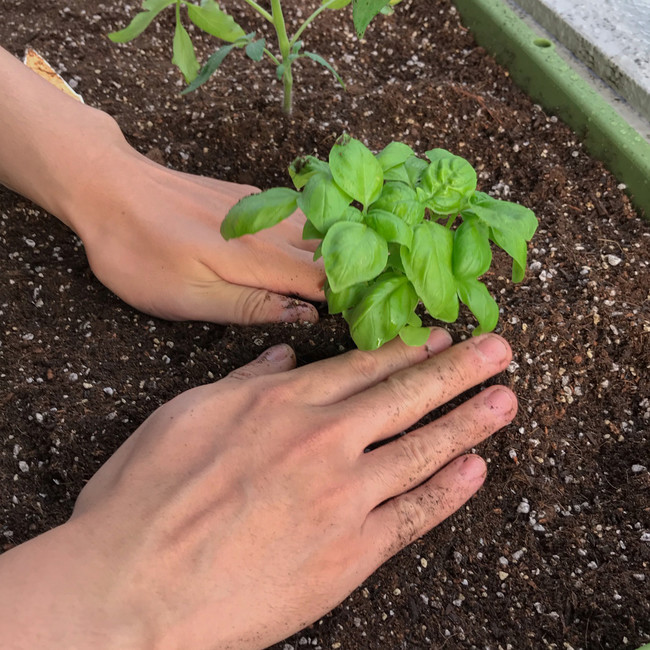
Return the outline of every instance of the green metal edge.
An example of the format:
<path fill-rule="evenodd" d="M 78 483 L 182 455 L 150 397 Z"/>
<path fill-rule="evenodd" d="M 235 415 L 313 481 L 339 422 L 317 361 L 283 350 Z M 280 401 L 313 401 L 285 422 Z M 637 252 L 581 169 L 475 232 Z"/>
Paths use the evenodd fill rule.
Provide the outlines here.
<path fill-rule="evenodd" d="M 503 0 L 452 0 L 459 12 L 464 23 L 473 33 L 478 43 L 491 53 L 509 72 L 514 81 L 545 109 L 563 119 L 578 135 L 591 155 L 602 161 L 627 188 L 632 201 L 643 217 L 650 218 L 650 144 L 615 111 L 555 50 L 551 42 L 539 37 Z"/>

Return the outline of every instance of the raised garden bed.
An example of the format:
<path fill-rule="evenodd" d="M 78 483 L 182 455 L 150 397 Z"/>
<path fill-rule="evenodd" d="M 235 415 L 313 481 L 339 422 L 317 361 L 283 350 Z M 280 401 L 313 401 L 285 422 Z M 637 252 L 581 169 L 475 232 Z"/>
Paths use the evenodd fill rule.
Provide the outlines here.
<path fill-rule="evenodd" d="M 309 63 L 299 68 L 293 116 L 283 116 L 273 69 L 232 57 L 202 91 L 181 99 L 179 75 L 169 62 L 173 15 L 131 45 L 113 46 L 105 34 L 124 25 L 132 14 L 123 0 L 108 5 L 92 0 L 56 0 L 45 5 L 17 0 L 3 10 L 0 43 L 18 56 L 29 43 L 73 81 L 88 103 L 115 115 L 131 143 L 155 160 L 181 170 L 267 187 L 290 182 L 285 168 L 298 153 L 325 154 L 343 130 L 378 150 L 393 139 L 407 142 L 418 152 L 440 146 L 464 156 L 479 170 L 481 190 L 525 204 L 537 213 L 541 225 L 529 252 L 530 270 L 521 286 L 509 282 L 510 260 L 499 256 L 486 280 L 503 310 L 498 330 L 511 342 L 516 360 L 502 378 L 521 398 L 516 422 L 481 446 L 491 468 L 485 488 L 454 517 L 391 560 L 328 617 L 276 647 L 285 650 L 298 647 L 382 650 L 389 648 L 635 648 L 650 640 L 650 510 L 648 506 L 650 403 L 650 225 L 636 214 L 616 179 L 585 153 L 577 137 L 560 121 L 536 107 L 474 41 L 448 0 L 405 0 L 393 18 L 379 18 L 358 43 L 348 14 L 333 14 L 308 34 L 312 49 L 335 61 L 349 88 L 342 93 L 326 70 Z M 4 324 L 0 350 L 0 467 L 1 545 L 6 550 L 66 520 L 81 486 L 153 409 L 185 389 L 219 378 L 274 343 L 291 342 L 301 364 L 340 353 L 352 345 L 342 319 L 324 314 L 317 326 L 227 327 L 201 323 L 169 323 L 140 314 L 117 299 L 92 276 L 79 241 L 54 219 L 8 190 L 0 189 L 0 313 Z M 470 314 L 449 329 L 456 340 L 469 335 Z M 249 11 L 232 12 L 243 23 Z M 204 55 L 215 48 L 205 39 Z"/>

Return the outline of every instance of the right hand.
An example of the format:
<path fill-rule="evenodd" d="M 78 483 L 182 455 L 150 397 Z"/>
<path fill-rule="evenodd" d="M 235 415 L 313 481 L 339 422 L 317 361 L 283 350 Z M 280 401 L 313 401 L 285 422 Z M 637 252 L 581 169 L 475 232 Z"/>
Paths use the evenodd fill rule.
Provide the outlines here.
<path fill-rule="evenodd" d="M 217 383 L 189 390 L 156 411 L 103 466 L 82 491 L 70 522 L 36 539 L 20 560 L 20 546 L 2 559 L 14 557 L 14 574 L 0 573 L 0 580 L 12 579 L 10 592 L 0 595 L 0 614 L 16 626 L 24 642 L 3 647 L 72 650 L 91 647 L 172 649 L 263 648 L 295 632 L 328 612 L 392 555 L 445 519 L 467 501 L 483 483 L 487 466 L 478 456 L 462 454 L 514 418 L 517 400 L 507 387 L 491 386 L 442 417 L 399 438 L 391 439 L 435 408 L 506 368 L 512 355 L 506 342 L 496 335 L 484 335 L 450 347 L 450 336 L 442 330 L 434 330 L 426 346 L 409 348 L 397 339 L 373 352 L 356 351 L 294 370 L 295 358 L 289 346 L 277 346 Z M 383 440 L 391 441 L 365 454 L 367 447 Z M 1 624 L 3 643 L 14 638 Z M 28 636 L 45 629 L 47 636 Z"/>

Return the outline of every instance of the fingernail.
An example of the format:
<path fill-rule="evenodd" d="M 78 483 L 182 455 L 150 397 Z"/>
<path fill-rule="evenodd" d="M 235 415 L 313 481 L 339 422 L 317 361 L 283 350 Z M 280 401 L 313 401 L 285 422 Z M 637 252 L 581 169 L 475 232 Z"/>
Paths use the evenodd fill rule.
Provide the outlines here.
<path fill-rule="evenodd" d="M 502 413 L 511 412 L 515 404 L 514 398 L 511 392 L 503 388 L 500 387 L 489 391 L 489 392 L 485 399 L 486 405 L 492 410 Z"/>
<path fill-rule="evenodd" d="M 485 462 L 478 456 L 471 454 L 463 456 L 458 462 L 460 463 L 459 472 L 463 478 L 472 481 L 480 479 L 483 480 L 487 473 Z"/>
<path fill-rule="evenodd" d="M 436 354 L 448 348 L 453 342 L 451 335 L 447 331 L 442 328 L 433 328 L 425 346 L 428 354 L 431 355 Z"/>
<path fill-rule="evenodd" d="M 498 336 L 494 335 L 483 335 L 477 342 L 477 348 L 485 358 L 493 362 L 498 363 L 505 361 L 510 355 L 509 349 L 505 341 Z"/>
<path fill-rule="evenodd" d="M 292 355 L 293 351 L 291 347 L 285 344 L 279 344 L 268 349 L 264 354 L 264 359 L 274 362 L 282 361 Z"/>

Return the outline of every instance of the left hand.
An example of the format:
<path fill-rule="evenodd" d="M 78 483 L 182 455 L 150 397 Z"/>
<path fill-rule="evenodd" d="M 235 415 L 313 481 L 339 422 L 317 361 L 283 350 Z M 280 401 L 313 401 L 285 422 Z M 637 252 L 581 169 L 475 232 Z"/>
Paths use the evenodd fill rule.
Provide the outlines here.
<path fill-rule="evenodd" d="M 313 305 L 288 297 L 296 295 L 312 300 L 325 300 L 322 288 L 325 278 L 322 263 L 313 263 L 312 258 L 317 242 L 301 240 L 304 217 L 299 212 L 274 227 L 256 234 L 229 241 L 222 239 L 218 228 L 229 210 L 240 198 L 260 190 L 253 187 L 172 171 L 145 158 L 124 144 L 101 164 L 106 170 L 96 181 L 79 192 L 69 219 L 84 242 L 90 265 L 98 279 L 129 304 L 147 313 L 172 320 L 188 319 L 247 324 L 269 322 L 318 321 L 318 313 Z"/>

